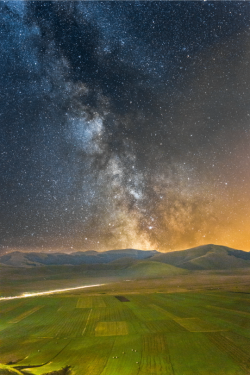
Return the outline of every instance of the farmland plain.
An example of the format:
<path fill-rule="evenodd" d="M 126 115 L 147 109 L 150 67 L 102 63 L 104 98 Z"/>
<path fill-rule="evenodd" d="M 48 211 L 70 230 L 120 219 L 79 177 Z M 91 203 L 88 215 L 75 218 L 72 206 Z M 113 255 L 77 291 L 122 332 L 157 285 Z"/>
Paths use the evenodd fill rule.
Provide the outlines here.
<path fill-rule="evenodd" d="M 227 271 L 199 272 L 155 279 L 138 279 L 126 281 L 108 279 L 102 286 L 50 295 L 0 301 L 0 374 L 69 375 L 189 375 L 193 374 L 210 375 L 246 375 L 250 373 L 250 307 L 249 270 L 231 273 Z M 63 278 L 58 278 L 55 283 L 62 288 Z M 96 283 L 93 277 L 83 282 Z M 70 280 L 69 285 L 73 285 L 78 280 Z"/>

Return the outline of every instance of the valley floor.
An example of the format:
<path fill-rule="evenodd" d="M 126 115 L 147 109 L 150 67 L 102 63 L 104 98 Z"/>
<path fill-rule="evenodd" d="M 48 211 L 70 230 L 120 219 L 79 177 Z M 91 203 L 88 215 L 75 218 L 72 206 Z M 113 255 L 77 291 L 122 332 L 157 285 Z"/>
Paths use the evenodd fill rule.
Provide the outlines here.
<path fill-rule="evenodd" d="M 200 274 L 202 282 L 198 283 L 188 275 L 179 276 L 179 286 L 176 278 L 116 282 L 98 287 L 45 296 L 30 297 L 16 300 L 0 301 L 1 320 L 0 327 L 1 346 L 0 351 L 0 374 L 28 374 L 41 375 L 45 374 L 62 375 L 70 374 L 81 375 L 174 375 L 246 375 L 250 373 L 250 291 L 247 274 L 235 275 L 219 272 L 216 277 L 212 278 L 212 273 Z M 216 279 L 217 283 L 209 283 L 209 279 Z M 240 276 L 241 282 L 235 283 Z M 224 279 L 224 284 L 218 281 Z"/>

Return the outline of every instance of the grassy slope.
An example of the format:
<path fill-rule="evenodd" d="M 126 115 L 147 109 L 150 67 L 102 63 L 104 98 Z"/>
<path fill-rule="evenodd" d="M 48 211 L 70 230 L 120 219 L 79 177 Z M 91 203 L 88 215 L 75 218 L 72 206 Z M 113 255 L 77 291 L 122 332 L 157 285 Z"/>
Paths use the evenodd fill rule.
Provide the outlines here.
<path fill-rule="evenodd" d="M 190 249 L 171 252 L 159 254 L 154 255 L 152 258 L 153 261 L 157 261 L 166 263 L 178 266 L 183 263 L 187 262 L 197 257 L 199 257 L 206 254 L 210 249 L 208 251 L 208 245 L 204 246 L 200 246 L 195 248 Z"/>
<path fill-rule="evenodd" d="M 224 246 L 210 244 L 206 245 L 197 247 L 190 249 L 173 252 L 162 254 L 158 254 L 152 257 L 152 261 L 156 261 L 171 264 L 175 266 L 191 270 L 197 270 L 208 269 L 212 270 L 221 269 L 226 269 L 243 268 L 250 267 L 250 261 L 245 259 L 241 258 L 245 254 L 249 254 L 239 250 L 235 250 Z"/>
<path fill-rule="evenodd" d="M 250 261 L 240 259 L 226 253 L 220 253 L 213 251 L 214 252 L 211 251 L 200 257 L 198 257 L 185 264 L 185 263 L 181 265 L 185 268 L 191 269 L 195 269 L 197 266 L 201 269 L 215 269 L 213 270 L 220 269 L 226 269 L 245 268 L 250 267 Z"/>

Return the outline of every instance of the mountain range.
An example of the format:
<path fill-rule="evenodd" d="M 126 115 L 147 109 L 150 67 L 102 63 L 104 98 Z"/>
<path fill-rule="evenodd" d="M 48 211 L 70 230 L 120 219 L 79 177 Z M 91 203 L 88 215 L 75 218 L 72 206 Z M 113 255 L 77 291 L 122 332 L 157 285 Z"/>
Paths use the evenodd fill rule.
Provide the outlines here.
<path fill-rule="evenodd" d="M 86 265 L 92 268 L 119 269 L 129 268 L 133 274 L 133 269 L 140 269 L 139 273 L 143 273 L 144 267 L 156 270 L 152 273 L 157 273 L 157 270 L 164 272 L 164 266 L 169 265 L 175 268 L 183 269 L 192 271 L 195 270 L 206 270 L 246 268 L 250 266 L 250 252 L 235 249 L 224 246 L 209 244 L 179 251 L 164 253 L 153 250 L 149 251 L 133 249 L 129 249 L 113 250 L 101 252 L 93 251 L 76 252 L 68 254 L 64 253 L 21 252 L 17 251 L 0 256 L 0 264 L 15 267 L 31 267 L 69 265 L 73 266 Z"/>
<path fill-rule="evenodd" d="M 16 267 L 24 267 L 58 265 L 70 265 L 93 264 L 104 264 L 112 262 L 124 258 L 128 258 L 134 260 L 140 260 L 150 258 L 154 255 L 158 253 L 156 250 L 148 251 L 132 249 L 123 249 L 119 250 L 113 250 L 101 252 L 93 251 L 93 250 L 81 252 L 76 252 L 68 254 L 66 253 L 54 253 L 32 252 L 23 252 L 17 251 L 13 252 L 0 256 L 0 264 L 3 264 Z"/>

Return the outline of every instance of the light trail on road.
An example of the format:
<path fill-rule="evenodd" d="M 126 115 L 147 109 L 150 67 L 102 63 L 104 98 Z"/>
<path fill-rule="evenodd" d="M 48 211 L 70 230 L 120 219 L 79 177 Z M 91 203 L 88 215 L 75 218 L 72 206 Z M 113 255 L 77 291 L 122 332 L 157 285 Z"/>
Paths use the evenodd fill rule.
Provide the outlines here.
<path fill-rule="evenodd" d="M 59 293 L 67 291 L 82 289 L 87 288 L 99 286 L 105 285 L 107 284 L 96 284 L 92 285 L 88 285 L 77 287 L 61 289 L 52 290 L 43 292 L 26 293 L 22 293 L 24 294 L 18 296 L 0 297 L 0 300 L 6 300 L 19 299 L 23 298 L 39 296 L 52 294 Z"/>

